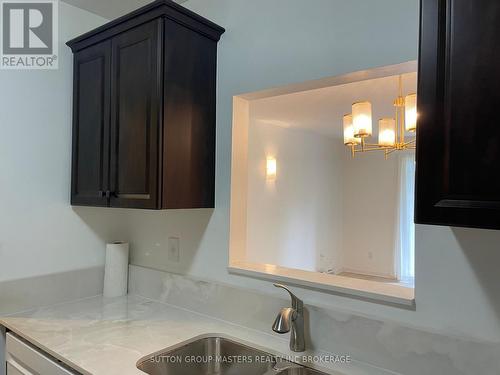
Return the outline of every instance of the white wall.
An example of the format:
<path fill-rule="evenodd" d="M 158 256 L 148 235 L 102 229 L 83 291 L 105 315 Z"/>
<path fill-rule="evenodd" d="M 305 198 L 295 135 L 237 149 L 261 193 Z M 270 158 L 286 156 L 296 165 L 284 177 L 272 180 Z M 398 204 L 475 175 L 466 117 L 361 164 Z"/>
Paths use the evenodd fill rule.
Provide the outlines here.
<path fill-rule="evenodd" d="M 342 158 L 343 144 L 337 140 L 313 132 L 271 125 L 256 119 L 250 105 L 250 122 L 248 138 L 248 188 L 247 211 L 247 261 L 274 265 L 311 271 L 325 271 L 332 267 L 339 267 L 342 242 Z M 278 172 L 275 181 L 266 181 L 266 160 L 268 156 L 276 157 Z"/>
<path fill-rule="evenodd" d="M 104 260 L 104 242 L 73 211 L 69 204 L 72 107 L 72 52 L 63 44 L 68 40 L 105 22 L 102 18 L 61 2 L 59 16 L 59 71 L 12 71 L 0 70 L 0 269 L 0 281 L 16 279 L 102 265 Z"/>
<path fill-rule="evenodd" d="M 329 137 L 312 131 L 273 125 L 265 121 L 259 120 L 260 116 L 251 107 L 248 140 L 247 261 L 262 264 L 270 264 L 311 271 L 324 271 L 332 268 L 335 272 L 345 271 L 387 277 L 395 277 L 395 233 L 397 225 L 399 194 L 399 165 L 398 152 L 385 161 L 383 153 L 367 153 L 352 158 L 349 150 L 344 147 L 342 139 Z M 275 182 L 266 181 L 265 169 L 267 156 L 277 157 L 278 175 Z"/>
<path fill-rule="evenodd" d="M 384 153 L 370 153 L 358 155 L 353 159 L 346 151 L 343 162 L 344 207 L 343 214 L 344 231 L 343 244 L 343 266 L 345 271 L 355 272 L 387 277 L 395 277 L 395 233 L 397 222 L 397 210 L 399 198 L 398 161 L 398 153 L 393 154 L 388 160 L 384 160 Z"/>

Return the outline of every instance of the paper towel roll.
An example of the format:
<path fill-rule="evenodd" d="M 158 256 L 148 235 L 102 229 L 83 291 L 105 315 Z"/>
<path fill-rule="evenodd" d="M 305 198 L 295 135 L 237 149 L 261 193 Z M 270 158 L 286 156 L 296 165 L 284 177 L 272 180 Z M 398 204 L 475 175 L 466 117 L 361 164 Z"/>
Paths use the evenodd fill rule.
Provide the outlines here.
<path fill-rule="evenodd" d="M 128 285 L 128 275 L 129 253 L 129 243 L 116 242 L 111 244 L 106 244 L 106 253 L 105 272 L 103 293 L 104 297 L 115 297 L 127 295 Z"/>

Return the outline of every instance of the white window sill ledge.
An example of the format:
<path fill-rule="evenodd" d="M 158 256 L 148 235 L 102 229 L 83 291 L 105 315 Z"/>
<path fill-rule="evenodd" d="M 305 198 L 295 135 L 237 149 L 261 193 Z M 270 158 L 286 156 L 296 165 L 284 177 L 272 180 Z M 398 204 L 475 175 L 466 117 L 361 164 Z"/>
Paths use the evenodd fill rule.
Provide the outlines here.
<path fill-rule="evenodd" d="M 230 263 L 228 268 L 229 272 L 236 274 L 301 286 L 331 293 L 340 294 L 366 300 L 387 304 L 395 305 L 409 309 L 415 309 L 415 293 L 414 288 L 406 285 L 394 283 L 386 283 L 382 282 L 335 275 L 325 274 L 314 272 L 287 268 L 273 265 L 244 262 L 239 261 Z"/>

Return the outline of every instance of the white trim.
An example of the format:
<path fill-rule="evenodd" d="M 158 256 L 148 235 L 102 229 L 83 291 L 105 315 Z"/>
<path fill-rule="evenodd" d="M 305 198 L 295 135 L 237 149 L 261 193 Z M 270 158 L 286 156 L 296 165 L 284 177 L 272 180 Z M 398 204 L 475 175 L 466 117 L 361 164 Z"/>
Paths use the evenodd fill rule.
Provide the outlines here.
<path fill-rule="evenodd" d="M 360 274 L 359 275 L 371 277 L 384 278 L 384 279 L 397 281 L 398 280 L 395 274 L 386 274 L 368 271 L 359 270 L 347 268 L 343 267 L 344 268 L 340 268 L 338 272 L 336 272 L 336 274 L 345 273 Z"/>
<path fill-rule="evenodd" d="M 403 285 L 379 282 L 321 273 L 288 268 L 266 264 L 259 264 L 239 261 L 231 263 L 228 268 L 230 273 L 254 277 L 291 284 L 322 291 L 332 293 L 348 295 L 363 299 L 389 304 L 398 305 L 402 307 L 411 308 L 415 308 L 415 297 L 414 288 Z"/>

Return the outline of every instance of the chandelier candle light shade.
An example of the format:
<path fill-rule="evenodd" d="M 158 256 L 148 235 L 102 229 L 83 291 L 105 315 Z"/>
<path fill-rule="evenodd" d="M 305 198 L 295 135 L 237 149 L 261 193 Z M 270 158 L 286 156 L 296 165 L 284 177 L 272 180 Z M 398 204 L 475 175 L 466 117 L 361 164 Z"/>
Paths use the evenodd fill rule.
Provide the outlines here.
<path fill-rule="evenodd" d="M 344 132 L 344 144 L 349 146 L 353 146 L 359 144 L 361 144 L 361 138 L 359 138 L 355 137 L 355 132 L 353 124 L 353 118 L 352 114 L 348 114 L 343 117 Z"/>
<path fill-rule="evenodd" d="M 350 148 L 353 158 L 356 153 L 372 151 L 383 151 L 386 158 L 392 153 L 396 151 L 415 149 L 415 139 L 405 141 L 405 132 L 416 132 L 417 128 L 417 94 L 410 94 L 405 97 L 403 95 L 402 75 L 399 78 L 399 96 L 394 100 L 395 114 L 395 118 L 383 118 L 378 121 L 379 128 L 378 139 L 378 143 L 372 144 L 366 142 L 366 138 L 371 137 L 373 132 L 372 125 L 372 107 L 371 103 L 367 101 L 357 102 L 352 105 L 352 114 L 346 114 L 343 118 L 344 144 Z"/>

